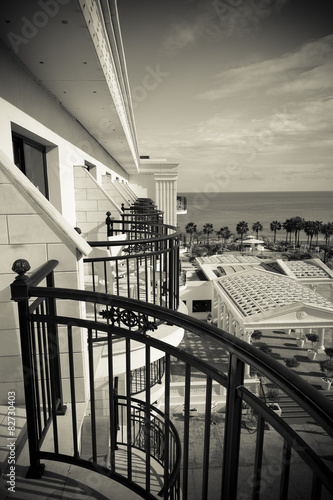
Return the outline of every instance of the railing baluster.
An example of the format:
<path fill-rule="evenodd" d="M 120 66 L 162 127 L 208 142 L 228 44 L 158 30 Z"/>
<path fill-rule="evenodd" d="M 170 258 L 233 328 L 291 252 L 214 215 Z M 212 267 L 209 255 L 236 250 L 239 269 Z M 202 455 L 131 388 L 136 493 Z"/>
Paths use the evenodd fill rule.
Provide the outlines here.
<path fill-rule="evenodd" d="M 164 406 L 165 423 L 164 428 L 164 455 L 163 459 L 164 465 L 164 499 L 168 499 L 169 467 L 169 436 L 170 428 L 169 424 L 170 414 L 170 356 L 168 353 L 166 356 L 165 371 L 165 383 Z"/>
<path fill-rule="evenodd" d="M 127 432 L 127 470 L 128 480 L 131 481 L 132 479 L 132 440 L 131 427 L 132 417 L 131 404 L 130 387 L 131 379 L 130 381 L 131 367 L 131 343 L 129 338 L 125 338 L 126 374 L 126 398 Z M 136 435 L 133 431 L 133 440 L 135 439 Z"/>
<path fill-rule="evenodd" d="M 30 324 L 31 332 L 32 354 L 32 358 L 34 374 L 34 381 L 36 401 L 36 414 L 38 433 L 38 440 L 40 441 L 42 433 L 41 410 L 40 398 L 39 383 L 39 377 L 37 359 L 36 343 L 35 336 L 35 325 L 33 322 Z"/>
<path fill-rule="evenodd" d="M 68 346 L 69 362 L 70 384 L 71 401 L 72 415 L 72 425 L 73 441 L 74 457 L 77 458 L 79 457 L 78 443 L 77 422 L 76 406 L 75 383 L 74 356 L 73 345 L 72 326 L 68 324 L 67 329 Z"/>
<path fill-rule="evenodd" d="M 173 239 L 169 239 L 169 249 L 167 254 L 168 261 L 167 266 L 168 264 L 168 275 L 169 279 L 168 286 L 169 301 L 167 301 L 168 307 L 172 309 L 174 309 L 174 273 L 175 271 L 174 266 L 175 268 L 174 261 L 174 256 Z"/>
<path fill-rule="evenodd" d="M 183 457 L 183 492 L 184 498 L 187 498 L 188 492 L 188 477 L 189 455 L 189 421 L 190 399 L 190 394 L 191 372 L 191 366 L 186 362 L 185 381 L 185 389 L 184 412 L 184 434 Z"/>
<path fill-rule="evenodd" d="M 42 396 L 42 408 L 44 419 L 44 428 L 47 424 L 47 414 L 46 393 L 45 389 L 44 360 L 43 349 L 41 329 L 41 324 L 38 320 L 36 327 L 37 325 L 37 336 L 39 360 L 40 379 L 40 383 Z"/>
<path fill-rule="evenodd" d="M 117 436 L 118 424 L 117 420 L 118 406 L 116 399 L 118 395 L 116 392 L 118 389 L 113 385 L 115 384 L 113 372 L 113 351 L 112 338 L 112 334 L 109 330 L 108 335 L 108 380 L 109 402 L 109 417 L 110 439 L 111 450 L 110 451 L 110 468 L 112 472 L 115 472 L 115 451 L 117 448 Z"/>
<path fill-rule="evenodd" d="M 148 262 L 146 254 L 144 257 L 144 267 L 145 285 L 145 298 L 146 302 L 150 302 L 151 300 L 150 294 L 151 294 L 150 276 L 150 272 L 149 275 L 149 280 L 148 277 Z"/>
<path fill-rule="evenodd" d="M 282 469 L 280 487 L 280 491 L 279 500 L 283 500 L 288 498 L 289 480 L 290 469 L 291 457 L 291 447 L 289 443 L 284 439 L 283 449 L 282 460 Z"/>
<path fill-rule="evenodd" d="M 244 363 L 234 354 L 230 354 L 228 380 L 226 414 L 224 442 L 223 461 L 222 478 L 221 499 L 226 500 L 234 500 L 237 496 L 237 482 L 238 476 L 239 454 L 241 426 L 242 401 L 237 392 L 237 387 L 242 385 L 244 380 Z"/>
<path fill-rule="evenodd" d="M 52 345 L 50 361 L 50 366 L 52 366 L 51 375 L 54 385 L 55 395 L 57 402 L 57 406 L 56 410 L 58 415 L 64 415 L 66 412 L 66 408 L 63 404 L 62 386 L 62 382 L 60 362 L 58 332 L 58 328 L 56 322 L 48 324 L 49 341 Z M 46 302 L 47 308 L 47 314 L 52 317 L 56 318 L 57 314 L 56 307 L 56 302 L 53 297 L 49 297 Z M 48 288 L 54 288 L 54 274 L 52 270 L 46 277 L 46 284 Z"/>
<path fill-rule="evenodd" d="M 45 368 L 46 384 L 47 399 L 48 405 L 48 418 L 50 418 L 51 414 L 51 404 L 50 383 L 50 377 L 48 360 L 47 341 L 46 326 L 45 322 L 42 322 L 42 330 L 43 346 L 44 364 Z M 44 310 L 44 302 L 42 302 L 41 307 L 41 313 L 43 316 L 45 315 Z"/>
<path fill-rule="evenodd" d="M 146 343 L 145 349 L 145 353 L 146 361 L 145 359 L 146 367 L 145 373 L 146 377 L 145 406 L 145 415 L 144 419 L 145 425 L 145 444 L 146 458 L 145 456 L 146 464 L 146 489 L 149 494 L 150 492 L 150 445 L 151 433 L 150 410 L 150 346 Z"/>
<path fill-rule="evenodd" d="M 209 377 L 207 377 L 206 388 L 206 396 L 205 419 L 204 444 L 203 463 L 203 469 L 202 492 L 202 499 L 208 499 L 208 488 L 209 466 L 210 437 L 211 417 L 212 391 L 212 379 Z"/>
<path fill-rule="evenodd" d="M 139 301 L 140 299 L 140 278 L 139 280 L 140 274 L 139 259 L 137 256 L 135 260 L 136 268 L 136 279 L 137 293 L 136 297 Z M 147 285 L 145 282 L 145 287 L 147 287 Z"/>
<path fill-rule="evenodd" d="M 264 438 L 265 422 L 264 418 L 260 415 L 258 415 L 257 429 L 256 444 L 253 480 L 253 489 L 252 500 L 259 500 L 260 496 L 261 486 L 261 471 L 262 467 L 263 447 Z"/>
<path fill-rule="evenodd" d="M 119 277 L 120 279 L 119 272 L 119 262 L 120 261 L 116 260 L 116 295 L 120 295 L 119 290 Z"/>
<path fill-rule="evenodd" d="M 91 415 L 90 416 L 91 427 L 92 449 L 92 459 L 93 463 L 97 463 L 97 453 L 96 430 L 96 417 L 95 398 L 94 375 L 94 369 L 93 346 L 92 329 L 88 327 L 88 348 L 89 376 L 90 398 Z"/>
<path fill-rule="evenodd" d="M 108 293 L 108 278 L 107 265 L 107 261 L 104 261 L 104 267 L 103 265 L 104 271 L 104 285 L 105 293 Z"/>

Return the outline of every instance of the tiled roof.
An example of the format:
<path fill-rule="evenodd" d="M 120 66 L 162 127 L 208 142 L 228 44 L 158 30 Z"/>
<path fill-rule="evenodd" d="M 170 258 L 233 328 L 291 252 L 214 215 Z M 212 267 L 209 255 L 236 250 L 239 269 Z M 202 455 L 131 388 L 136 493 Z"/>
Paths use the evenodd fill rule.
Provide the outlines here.
<path fill-rule="evenodd" d="M 200 264 L 260 264 L 261 260 L 254 256 L 244 256 L 231 254 L 227 255 L 217 255 L 204 257 L 200 257 L 197 259 Z"/>
<path fill-rule="evenodd" d="M 330 278 L 329 274 L 323 269 L 314 263 L 310 262 L 302 261 L 284 261 L 284 265 L 298 278 Z"/>
<path fill-rule="evenodd" d="M 274 274 L 259 272 L 254 272 L 249 274 L 231 275 L 224 277 L 217 281 L 217 284 L 229 297 L 244 316 L 250 316 L 295 303 L 300 302 L 315 306 L 325 307 L 333 311 L 333 304 L 328 300 L 301 284 L 295 280 Z"/>

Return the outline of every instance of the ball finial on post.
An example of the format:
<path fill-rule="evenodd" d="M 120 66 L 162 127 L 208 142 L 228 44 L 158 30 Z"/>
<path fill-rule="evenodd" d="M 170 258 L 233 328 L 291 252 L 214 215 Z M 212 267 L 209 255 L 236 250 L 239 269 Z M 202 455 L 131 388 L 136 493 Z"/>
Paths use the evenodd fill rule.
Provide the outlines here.
<path fill-rule="evenodd" d="M 18 274 L 19 275 L 15 278 L 18 279 L 27 279 L 27 276 L 25 276 L 25 273 L 29 271 L 31 267 L 28 261 L 24 259 L 18 259 L 13 263 L 12 267 L 12 271 Z"/>

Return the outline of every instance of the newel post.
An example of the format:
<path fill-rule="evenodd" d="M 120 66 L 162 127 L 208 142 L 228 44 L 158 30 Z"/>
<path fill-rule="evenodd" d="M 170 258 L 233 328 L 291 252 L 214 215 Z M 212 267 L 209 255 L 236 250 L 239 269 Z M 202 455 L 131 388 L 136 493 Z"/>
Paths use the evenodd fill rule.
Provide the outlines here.
<path fill-rule="evenodd" d="M 26 410 L 28 441 L 29 446 L 30 466 L 27 473 L 27 478 L 40 478 L 45 467 L 38 458 L 38 436 L 35 393 L 34 387 L 35 383 L 35 370 L 33 364 L 31 337 L 31 330 L 29 322 L 29 287 L 27 282 L 28 277 L 24 274 L 30 270 L 30 263 L 22 258 L 13 263 L 12 270 L 18 274 L 11 286 L 11 297 L 18 305 L 20 336 L 24 387 Z"/>
<path fill-rule="evenodd" d="M 105 213 L 107 216 L 105 220 L 105 224 L 107 225 L 107 237 L 112 237 L 113 235 L 113 222 L 114 218 L 111 217 L 111 212 L 109 211 Z"/>

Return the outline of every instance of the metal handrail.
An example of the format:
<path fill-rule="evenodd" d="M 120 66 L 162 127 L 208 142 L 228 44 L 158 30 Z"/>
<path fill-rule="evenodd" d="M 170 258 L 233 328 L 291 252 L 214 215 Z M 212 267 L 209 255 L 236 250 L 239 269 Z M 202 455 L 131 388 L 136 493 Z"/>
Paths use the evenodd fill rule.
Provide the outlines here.
<path fill-rule="evenodd" d="M 184 362 L 186 367 L 184 418 L 184 429 L 187 433 L 184 439 L 184 480 L 183 495 L 187 498 L 188 435 L 190 374 L 188 367 L 196 368 L 207 377 L 207 386 L 205 420 L 203 486 L 203 498 L 207 498 L 212 385 L 212 380 L 227 388 L 226 420 L 224 430 L 222 497 L 229 500 L 234 499 L 236 494 L 241 424 L 241 404 L 244 400 L 258 413 L 256 464 L 255 474 L 258 480 L 254 486 L 254 498 L 259 498 L 261 466 L 259 457 L 262 452 L 264 421 L 268 422 L 284 439 L 284 456 L 289 457 L 291 448 L 295 450 L 314 473 L 312 484 L 312 498 L 319 498 L 321 483 L 333 495 L 331 472 L 324 462 L 300 436 L 255 395 L 244 386 L 244 364 L 249 364 L 273 382 L 294 400 L 333 438 L 333 403 L 288 368 L 242 340 L 209 324 L 161 306 L 102 293 L 68 289 L 36 286 L 49 273 L 50 263 L 38 269 L 38 279 L 35 274 L 26 279 L 22 275 L 12 285 L 13 299 L 23 304 L 28 304 L 28 299 L 36 296 L 38 304 L 44 297 L 47 304 L 65 300 L 97 304 L 105 307 L 105 322 L 56 315 L 55 308 L 51 314 L 40 309 L 34 314 L 29 313 L 27 305 L 22 310 L 21 323 L 27 322 L 26 334 L 39 325 L 48 330 L 56 325 L 67 325 L 68 337 L 72 339 L 72 328 L 77 326 L 88 331 L 89 360 L 93 360 L 93 344 L 105 342 L 110 350 L 113 338 L 123 338 L 126 345 L 126 372 L 130 367 L 130 341 L 143 344 L 145 350 L 146 364 L 150 363 L 150 349 L 154 348 L 166 354 L 165 419 L 169 420 L 170 379 L 170 356 L 174 357 Z M 168 324 L 190 331 L 224 349 L 229 353 L 229 371 L 227 375 L 210 364 L 191 354 L 146 332 L 154 328 L 152 317 Z M 43 458 L 65 461 L 86 467 L 92 467 L 79 459 L 78 452 L 72 457 L 61 455 L 58 451 L 45 453 L 37 448 L 34 453 L 34 468 L 39 467 L 39 460 Z M 289 462 L 283 463 L 283 495 L 288 490 Z M 100 472 L 131 485 L 131 475 L 129 470 L 128 483 L 101 466 Z M 147 382 L 145 406 L 147 413 L 150 403 L 150 389 Z M 70 370 L 74 378 L 73 353 L 69 348 L 71 363 Z M 93 384 L 93 365 L 89 365 L 90 384 Z M 170 478 L 166 473 L 164 484 L 167 489 L 170 485 Z M 53 426 L 56 430 L 56 411 L 52 410 Z M 143 497 L 150 498 L 148 478 L 148 494 L 136 489 Z M 93 442 L 96 437 L 96 430 L 92 422 Z M 166 445 L 163 457 L 168 457 L 169 449 Z M 71 383 L 72 394 L 75 395 L 74 379 Z M 147 444 L 146 454 L 150 454 L 150 445 Z M 92 414 L 95 415 L 94 403 L 92 399 Z M 34 387 L 38 393 L 38 377 Z M 149 460 L 146 465 L 149 476 Z M 165 489 L 164 497 L 169 498 Z M 20 293 L 25 286 L 25 294 Z M 36 405 L 31 410 L 36 413 Z M 131 411 L 127 409 L 127 419 Z M 77 422 L 74 414 L 72 422 Z M 168 436 L 169 428 L 167 424 L 166 431 Z M 96 330 L 96 337 L 91 335 Z M 128 405 L 131 399 L 127 396 Z M 19 293 L 14 292 L 19 287 Z"/>
<path fill-rule="evenodd" d="M 30 292 L 31 296 L 50 297 L 60 299 L 80 301 L 122 307 L 139 312 L 149 317 L 154 317 L 163 321 L 168 324 L 177 326 L 195 333 L 204 338 L 213 340 L 224 347 L 229 353 L 237 356 L 241 361 L 254 367 L 258 371 L 271 380 L 290 396 L 312 416 L 325 430 L 333 438 L 333 403 L 295 373 L 277 361 L 250 344 L 212 325 L 174 310 L 140 301 L 97 292 L 61 288 L 31 287 Z M 148 338 L 151 345 L 161 350 L 161 346 L 164 346 L 164 350 L 173 355 L 179 355 L 185 361 L 190 359 L 180 353 L 178 349 L 152 338 Z M 206 373 L 221 384 L 225 384 L 225 376 L 208 364 Z M 190 358 L 194 366 L 202 368 L 203 360 Z M 145 343 L 145 339 L 142 337 L 141 341 Z M 83 324 L 87 320 L 81 320 Z M 97 324 L 93 323 L 97 328 Z"/>
<path fill-rule="evenodd" d="M 174 233 L 167 235 L 163 235 L 159 234 L 151 238 L 128 240 L 127 239 L 114 241 L 110 240 L 94 241 L 88 241 L 88 244 L 92 247 L 111 247 L 116 246 L 114 247 L 130 245 L 143 244 L 147 243 L 147 244 L 159 242 L 163 242 L 179 238 L 182 233 L 178 231 Z M 85 258 L 85 261 L 89 261 L 89 258 Z"/>

